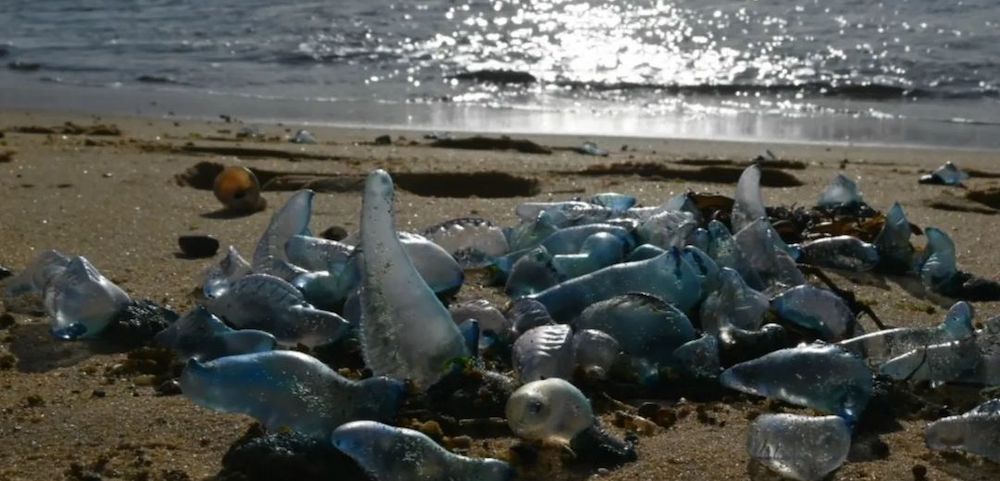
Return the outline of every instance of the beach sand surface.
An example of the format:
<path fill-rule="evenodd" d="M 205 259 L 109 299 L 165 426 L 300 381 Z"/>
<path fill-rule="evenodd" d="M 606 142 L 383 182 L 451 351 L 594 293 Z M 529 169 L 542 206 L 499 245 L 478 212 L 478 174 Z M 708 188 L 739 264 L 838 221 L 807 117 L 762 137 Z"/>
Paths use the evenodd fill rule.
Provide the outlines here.
<path fill-rule="evenodd" d="M 0 111 L 0 153 L 12 153 L 0 166 L 0 265 L 18 271 L 46 248 L 84 256 L 133 296 L 169 305 L 180 312 L 193 306 L 203 271 L 219 259 L 181 259 L 176 237 L 187 234 L 209 234 L 249 255 L 270 217 L 292 192 L 265 192 L 268 210 L 242 218 L 218 215 L 220 205 L 209 191 L 179 184 L 175 177 L 203 161 L 287 173 L 362 176 L 377 167 L 394 174 L 415 173 L 397 195 L 398 228 L 413 231 L 456 217 L 482 217 L 502 225 L 515 224 L 514 206 L 528 200 L 562 200 L 607 191 L 635 194 L 643 205 L 658 205 L 672 195 L 687 191 L 733 194 L 735 175 L 750 159 L 769 149 L 780 159 L 804 162 L 804 169 L 781 169 L 801 182 L 802 186 L 764 188 L 766 204 L 813 206 L 824 185 L 839 172 L 857 181 L 868 204 L 882 211 L 899 201 L 915 225 L 940 227 L 955 239 L 961 268 L 991 280 L 1000 277 L 997 209 L 965 198 L 966 191 L 1000 187 L 1000 179 L 982 175 L 1000 173 L 1000 153 L 980 151 L 644 139 L 527 136 L 542 146 L 573 147 L 591 139 L 611 152 L 604 159 L 561 149 L 545 154 L 436 148 L 420 132 L 309 127 L 319 145 L 296 145 L 285 141 L 299 126 L 257 125 L 267 140 L 236 139 L 240 122 L 109 117 Z M 209 412 L 178 395 L 159 396 L 148 374 L 128 370 L 128 352 L 108 352 L 87 344 L 52 340 L 45 318 L 12 313 L 0 330 L 0 422 L 0 481 L 48 481 L 62 479 L 211 479 L 219 473 L 223 454 L 254 422 L 248 417 Z M 672 399 L 659 401 L 679 414 L 675 425 L 641 437 L 638 462 L 600 473 L 600 480 L 717 480 L 772 479 L 766 471 L 749 465 L 745 449 L 746 429 L 754 416 L 768 411 L 806 412 L 795 408 L 737 394 L 705 402 Z M 933 453 L 924 446 L 923 431 L 929 417 L 907 414 L 889 428 L 859 434 L 849 462 L 833 476 L 833 480 L 908 480 L 926 469 L 926 479 L 1000 480 L 1000 467 L 971 456 Z M 953 300 L 925 292 L 912 278 L 829 272 L 833 279 L 872 307 L 882 320 L 893 326 L 931 326 L 939 323 Z M 336 225 L 353 233 L 359 226 L 360 192 L 346 187 L 343 192 L 317 194 L 312 224 L 315 233 Z M 969 181 L 967 189 L 917 184 L 918 177 L 948 160 L 982 173 Z M 474 279 L 458 293 L 459 301 L 484 297 L 502 305 L 507 300 L 499 288 L 479 285 Z M 983 398 L 975 389 L 949 389 L 933 395 L 945 406 Z M 504 456 L 510 439 L 482 439 L 473 452 Z M 92 135 L 65 128 L 68 121 L 77 126 L 115 125 L 120 135 Z M 978 321 L 1000 314 L 1000 303 L 975 303 Z M 547 477 L 554 479 L 585 479 L 589 474 L 573 469 Z M 609 411 L 603 418 L 614 432 L 621 433 Z M 392 136 L 390 145 L 372 145 L 384 133 Z M 708 166 L 722 167 L 723 173 L 698 172 Z M 587 175 L 586 169 L 604 168 L 601 175 Z"/>

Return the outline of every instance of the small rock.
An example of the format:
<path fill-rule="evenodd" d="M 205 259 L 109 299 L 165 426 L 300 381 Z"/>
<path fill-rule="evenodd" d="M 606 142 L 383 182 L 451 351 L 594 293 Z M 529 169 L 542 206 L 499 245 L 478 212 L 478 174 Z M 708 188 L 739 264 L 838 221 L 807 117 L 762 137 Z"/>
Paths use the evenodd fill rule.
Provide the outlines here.
<path fill-rule="evenodd" d="M 388 135 L 380 135 L 374 139 L 374 145 L 390 145 L 392 144 L 392 140 L 390 136 Z"/>
<path fill-rule="evenodd" d="M 312 133 L 306 130 L 298 130 L 294 137 L 291 140 L 292 143 L 301 144 L 316 144 L 318 143 L 316 139 Z"/>
<path fill-rule="evenodd" d="M 141 375 L 133 378 L 133 383 L 137 386 L 153 386 L 156 382 L 156 377 L 153 375 Z"/>
<path fill-rule="evenodd" d="M 3 313 L 5 314 L 0 315 L 0 329 L 7 329 L 15 324 L 15 320 L 12 315 L 8 313 Z"/>
<path fill-rule="evenodd" d="M 106 393 L 104 390 L 96 389 L 92 391 L 92 397 L 97 398 L 102 398 L 106 397 Z"/>
<path fill-rule="evenodd" d="M 218 251 L 220 244 L 218 240 L 211 236 L 207 235 L 186 235 L 178 237 L 178 244 L 183 254 L 189 258 L 205 258 L 214 256 Z"/>
<path fill-rule="evenodd" d="M 157 386 L 155 391 L 158 396 L 169 396 L 178 395 L 182 394 L 182 390 L 178 381 L 174 379 L 165 381 Z"/>
<path fill-rule="evenodd" d="M 450 437 L 446 437 L 444 440 L 445 447 L 451 450 L 467 450 L 471 449 L 473 443 L 473 439 L 469 436 L 465 435 Z"/>
<path fill-rule="evenodd" d="M 334 225 L 330 227 L 325 230 L 320 234 L 322 238 L 334 241 L 339 241 L 347 237 L 348 233 L 344 227 Z"/>
<path fill-rule="evenodd" d="M 927 481 L 927 469 L 924 465 L 918 464 L 913 466 L 911 470 L 913 475 L 914 481 Z"/>

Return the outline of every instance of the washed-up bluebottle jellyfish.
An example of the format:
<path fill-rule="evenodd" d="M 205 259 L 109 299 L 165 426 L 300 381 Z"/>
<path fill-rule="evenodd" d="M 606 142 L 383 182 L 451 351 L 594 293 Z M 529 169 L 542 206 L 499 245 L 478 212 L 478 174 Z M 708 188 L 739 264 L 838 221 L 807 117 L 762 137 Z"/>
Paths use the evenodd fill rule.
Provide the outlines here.
<path fill-rule="evenodd" d="M 760 182 L 761 172 L 759 167 L 755 164 L 746 168 L 740 176 L 735 193 L 731 219 L 733 231 L 737 232 L 754 222 L 761 219 L 766 219 L 767 216 L 760 188 Z"/>
<path fill-rule="evenodd" d="M 77 256 L 72 258 L 63 270 L 57 274 L 49 281 L 44 290 L 44 304 L 45 310 L 50 319 L 52 335 L 60 339 L 69 340 L 95 337 L 109 325 L 132 301 L 126 292 L 106 278 L 85 258 Z"/>
<path fill-rule="evenodd" d="M 767 296 L 747 286 L 738 272 L 729 268 L 722 268 L 719 274 L 720 288 L 710 293 L 700 307 L 700 317 L 703 331 L 715 335 L 725 326 L 730 326 L 745 330 L 756 330 L 761 324 L 765 314 L 771 306 Z"/>
<path fill-rule="evenodd" d="M 419 431 L 396 427 L 372 421 L 357 421 L 341 425 L 331 434 L 332 445 L 351 458 L 369 475 L 376 481 L 439 481 L 458 480 L 481 481 L 507 481 L 514 477 L 515 471 L 505 462 L 490 458 L 474 458 L 458 455 L 450 452 Z"/>
<path fill-rule="evenodd" d="M 625 355 L 646 360 L 655 365 L 669 363 L 673 358 L 673 353 L 676 348 L 689 341 L 694 340 L 697 336 L 692 324 L 686 315 L 675 307 L 659 298 L 647 294 L 631 293 L 596 303 L 588 307 L 574 322 L 577 329 L 593 329 L 607 333 L 618 342 Z"/>
<path fill-rule="evenodd" d="M 575 365 L 575 360 L 572 328 L 568 325 L 560 324 L 555 324 L 536 327 L 520 335 L 512 347 L 512 358 L 514 369 L 522 383 L 554 378 L 571 379 Z"/>
<path fill-rule="evenodd" d="M 269 269 L 273 269 L 282 262 L 287 262 L 286 244 L 294 235 L 311 235 L 308 227 L 311 217 L 314 192 L 310 190 L 301 190 L 291 196 L 284 206 L 274 213 L 268 226 L 258 242 L 253 255 L 252 266 L 256 272 L 264 272 L 277 275 L 279 272 L 270 272 Z"/>
<path fill-rule="evenodd" d="M 258 330 L 235 330 L 226 325 L 202 306 L 197 306 L 170 326 L 155 335 L 156 344 L 173 349 L 182 360 L 197 359 L 203 362 L 226 356 L 270 351 L 276 347 L 277 341 L 271 334 Z"/>
<path fill-rule="evenodd" d="M 463 268 L 467 269 L 481 267 L 488 263 L 489 259 L 507 254 L 510 250 L 510 246 L 502 229 L 488 220 L 477 218 L 460 218 L 451 220 L 426 228 L 421 234 L 443 248 L 455 258 Z"/>
<path fill-rule="evenodd" d="M 852 332 L 855 321 L 854 314 L 844 301 L 832 291 L 805 285 L 801 285 L 784 291 L 771 301 L 771 305 L 782 319 L 819 333 L 824 340 L 831 341 L 839 341 Z"/>
<path fill-rule="evenodd" d="M 806 416 L 790 414 L 764 414 L 755 419 L 749 429 L 747 439 L 747 449 L 751 458 L 783 476 L 800 481 L 819 481 L 840 467 L 847 459 L 851 444 L 851 432 L 844 420 L 836 416 Z"/>
<path fill-rule="evenodd" d="M 317 346 L 334 342 L 342 337 L 348 330 L 348 323 L 337 314 L 317 309 L 307 302 L 301 292 L 293 285 L 277 277 L 265 274 L 251 274 L 238 280 L 218 297 L 204 300 L 204 305 L 211 312 L 223 318 L 232 325 L 242 329 L 258 329 L 271 333 L 282 344 L 293 346 L 300 343 L 309 346 Z"/>
<path fill-rule="evenodd" d="M 1000 399 L 993 399 L 982 404 L 962 415 L 945 417 L 928 425 L 925 434 L 926 443 L 929 448 L 936 450 L 959 450 L 984 457 L 996 463 L 1000 463 L 1000 439 L 997 435 L 1000 430 Z"/>
<path fill-rule="evenodd" d="M 824 190 L 817 204 L 819 207 L 830 208 L 856 206 L 864 203 L 862 196 L 855 182 L 842 174 L 837 174 L 828 186 Z"/>
<path fill-rule="evenodd" d="M 844 417 L 851 425 L 861 416 L 872 395 L 873 389 L 873 374 L 863 360 L 834 345 L 816 343 L 776 351 L 756 359 L 735 365 L 722 373 L 719 380 L 723 386 L 743 392 L 780 400 Z"/>
<path fill-rule="evenodd" d="M 269 351 L 258 353 L 230 356 L 203 363 L 193 359 L 188 361 L 179 382 L 184 395 L 200 406 L 218 411 L 244 414 L 254 417 L 269 430 L 290 429 L 301 434 L 318 439 L 326 439 L 339 425 L 356 420 L 390 421 L 394 418 L 405 394 L 405 385 L 400 381 L 384 377 L 375 377 L 355 382 L 343 377 L 314 357 L 294 351 Z"/>
<path fill-rule="evenodd" d="M 632 292 L 645 292 L 660 298 L 674 305 L 682 311 L 690 311 L 701 298 L 701 287 L 698 275 L 694 267 L 684 259 L 679 249 L 674 248 L 660 256 L 646 260 L 613 265 L 586 275 L 563 282 L 531 296 L 546 306 L 550 314 L 558 321 L 569 321 L 589 306 L 597 302 Z"/>
<path fill-rule="evenodd" d="M 506 415 L 508 423 L 515 435 L 524 439 L 568 443 L 576 436 L 585 431 L 597 422 L 588 399 L 572 384 L 562 379 L 553 378 L 529 383 L 522 386 L 511 395 L 506 406 Z"/>
<path fill-rule="evenodd" d="M 838 345 L 865 358 L 871 363 L 880 364 L 890 359 L 925 346 L 935 345 L 968 338 L 974 335 L 973 312 L 970 304 L 960 301 L 953 305 L 940 325 L 930 328 L 911 327 L 882 330 L 842 341 Z"/>
<path fill-rule="evenodd" d="M 858 272 L 871 270 L 878 265 L 880 258 L 876 246 L 862 241 L 854 237 L 845 235 L 824 238 L 805 242 L 799 245 L 801 252 L 800 262 L 823 267 L 828 267 Z"/>
<path fill-rule="evenodd" d="M 203 295 L 208 299 L 219 297 L 235 283 L 239 279 L 252 273 L 252 267 L 240 254 L 233 246 L 229 246 L 227 253 L 217 265 L 214 265 L 207 269 L 204 275 L 203 290 Z"/>
<path fill-rule="evenodd" d="M 5 286 L 3 290 L 3 299 L 5 308 L 13 312 L 19 312 L 31 314 L 43 312 L 42 297 L 45 287 L 57 276 L 63 272 L 70 262 L 70 258 L 56 250 L 46 250 L 41 253 L 22 271 L 6 280 Z"/>
<path fill-rule="evenodd" d="M 961 185 L 970 178 L 969 174 L 959 168 L 950 161 L 948 161 L 930 174 L 922 176 L 919 180 L 920 183 L 933 184 L 940 184 L 954 186 Z"/>
<path fill-rule="evenodd" d="M 924 285 L 930 289 L 937 290 L 948 285 L 957 274 L 956 251 L 954 241 L 943 231 L 933 227 L 928 227 L 924 231 L 927 238 L 927 245 L 917 261 L 917 270 Z"/>
<path fill-rule="evenodd" d="M 900 204 L 894 203 L 886 214 L 885 221 L 882 229 L 877 236 L 874 242 L 879 254 L 881 265 L 892 271 L 905 272 L 912 268 L 914 249 L 910 242 L 912 232 L 911 227 Z"/>
<path fill-rule="evenodd" d="M 426 389 L 441 379 L 455 359 L 464 358 L 470 355 L 460 332 L 447 310 L 422 278 L 404 249 L 397 234 L 393 210 L 394 191 L 391 177 L 384 170 L 376 170 L 369 175 L 365 184 L 361 225 L 361 247 L 364 252 L 363 277 L 361 295 L 362 317 L 360 333 L 363 354 L 367 365 L 375 374 L 410 380 L 419 388 Z"/>

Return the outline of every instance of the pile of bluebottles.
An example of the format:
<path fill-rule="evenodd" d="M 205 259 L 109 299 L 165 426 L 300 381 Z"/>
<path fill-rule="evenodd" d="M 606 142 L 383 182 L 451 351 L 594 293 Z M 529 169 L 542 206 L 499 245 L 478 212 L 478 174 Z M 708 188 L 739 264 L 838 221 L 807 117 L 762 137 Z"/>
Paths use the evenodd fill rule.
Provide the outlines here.
<path fill-rule="evenodd" d="M 686 192 L 656 207 L 637 207 L 633 196 L 606 192 L 586 200 L 518 205 L 519 225 L 504 229 L 484 219 L 454 219 L 416 234 L 396 231 L 393 209 L 394 187 L 386 171 L 372 171 L 365 184 L 360 232 L 337 242 L 312 236 L 309 227 L 314 193 L 301 190 L 276 212 L 249 262 L 234 249 L 205 275 L 202 302 L 155 334 L 155 342 L 170 348 L 186 363 L 179 383 L 186 398 L 209 409 L 253 416 L 270 432 L 288 431 L 333 445 L 376 480 L 506 480 L 519 472 L 508 461 L 455 455 L 420 431 L 393 426 L 409 396 L 447 393 L 455 378 L 474 370 L 507 386 L 504 413 L 511 432 L 526 443 L 553 443 L 581 451 L 596 445 L 623 463 L 636 460 L 636 438 L 616 439 L 607 433 L 574 380 L 613 381 L 656 390 L 675 383 L 703 383 L 812 409 L 817 415 L 763 414 L 751 422 L 746 446 L 752 459 L 787 477 L 800 480 L 821 480 L 846 462 L 853 434 L 880 380 L 1000 385 L 1000 319 L 975 330 L 971 305 L 958 301 L 938 327 L 885 329 L 867 333 L 857 318 L 857 304 L 832 290 L 810 286 L 802 265 L 853 271 L 881 270 L 915 276 L 927 290 L 946 294 L 989 283 L 958 270 L 954 243 L 943 230 L 925 228 L 926 247 L 917 250 L 910 243 L 913 228 L 897 203 L 884 216 L 865 205 L 855 183 L 839 174 L 821 195 L 816 208 L 835 216 L 859 218 L 857 235 L 812 236 L 793 245 L 784 242 L 761 198 L 759 167 L 745 169 L 733 198 Z M 5 285 L 7 306 L 41 304 L 58 339 L 96 339 L 130 316 L 136 303 L 83 258 L 48 251 Z M 943 418 L 926 426 L 926 442 L 931 449 L 963 450 L 1000 463 L 1000 400 L 992 400 L 963 415 Z M 370 377 L 351 380 L 304 350 L 346 345 L 345 339 L 356 340 Z M 501 285 L 512 301 L 503 310 L 482 299 L 445 305 L 473 270 Z"/>

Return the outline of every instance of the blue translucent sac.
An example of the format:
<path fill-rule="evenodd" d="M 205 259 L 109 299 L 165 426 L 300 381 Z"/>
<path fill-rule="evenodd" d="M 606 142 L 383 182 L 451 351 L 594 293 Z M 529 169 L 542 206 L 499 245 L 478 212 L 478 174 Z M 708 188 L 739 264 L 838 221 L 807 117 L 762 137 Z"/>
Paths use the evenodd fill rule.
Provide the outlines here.
<path fill-rule="evenodd" d="M 515 333 L 523 333 L 535 327 L 551 324 L 555 323 L 545 306 L 536 300 L 528 298 L 515 299 L 507 313 L 507 317 L 510 322 Z"/>
<path fill-rule="evenodd" d="M 47 284 L 44 291 L 44 306 L 50 321 L 52 335 L 59 339 L 70 340 L 96 337 L 132 302 L 127 293 L 106 278 L 84 257 L 74 257 L 69 261 L 68 265 Z"/>
<path fill-rule="evenodd" d="M 539 246 L 527 252 L 516 261 L 510 271 L 505 284 L 505 292 L 514 299 L 538 293 L 556 285 L 564 279 L 553 263 L 553 258 L 545 247 Z"/>
<path fill-rule="evenodd" d="M 488 220 L 477 218 L 460 218 L 451 220 L 429 227 L 423 231 L 423 235 L 452 255 L 464 269 L 483 267 L 488 263 L 488 259 L 504 255 L 510 251 L 510 246 L 502 229 Z"/>
<path fill-rule="evenodd" d="M 513 433 L 522 439 L 540 441 L 551 441 L 567 444 L 577 435 L 591 427 L 597 422 L 588 399 L 572 384 L 562 379 L 553 378 L 529 383 L 518 388 L 508 399 L 505 410 L 507 421 Z"/>
<path fill-rule="evenodd" d="M 217 411 L 245 414 L 254 417 L 270 431 L 289 429 L 312 438 L 325 439 L 340 425 L 355 420 L 389 421 L 394 418 L 402 402 L 405 391 L 403 382 L 383 377 L 354 381 L 343 377 L 315 358 L 295 351 L 271 351 L 225 357 L 203 363 L 195 359 L 189 360 L 179 381 L 184 395 L 200 406 Z"/>
<path fill-rule="evenodd" d="M 56 277 L 64 271 L 69 264 L 71 259 L 60 252 L 55 250 L 48 250 L 41 253 L 21 272 L 7 280 L 3 292 L 3 300 L 6 308 L 11 311 L 31 313 L 37 311 L 42 307 L 40 302 L 46 286 Z"/>
<path fill-rule="evenodd" d="M 182 360 L 195 359 L 203 362 L 223 357 L 236 355 L 270 351 L 276 347 L 277 341 L 271 334 L 257 330 L 235 330 L 229 327 L 203 307 L 197 306 L 168 327 L 155 335 L 155 342 L 159 345 L 174 350 Z"/>
<path fill-rule="evenodd" d="M 650 295 L 634 293 L 615 297 L 596 303 L 586 308 L 573 323 L 578 330 L 593 329 L 607 333 L 617 341 L 626 355 L 647 360 L 656 365 L 671 362 L 674 349 L 698 337 L 688 317 L 677 308 L 662 300 Z"/>
<path fill-rule="evenodd" d="M 920 183 L 939 184 L 953 186 L 960 186 L 965 181 L 970 178 L 969 174 L 959 168 L 950 161 L 948 161 L 930 174 L 920 177 Z"/>
<path fill-rule="evenodd" d="M 519 336 L 513 346 L 512 353 L 513 366 L 519 380 L 524 383 L 553 378 L 572 379 L 575 364 L 573 334 L 571 327 L 563 324 L 537 326 Z"/>
<path fill-rule="evenodd" d="M 799 245 L 801 252 L 800 262 L 813 265 L 859 272 L 871 270 L 878 265 L 880 258 L 876 246 L 862 241 L 854 237 L 845 235 L 819 239 L 805 242 Z"/>
<path fill-rule="evenodd" d="M 997 435 L 1000 430 L 1000 399 L 993 399 L 982 404 L 962 415 L 945 417 L 928 425 L 925 434 L 926 445 L 930 448 L 936 450 L 961 451 L 981 456 L 995 463 L 1000 463 L 1000 439 Z"/>
<path fill-rule="evenodd" d="M 734 238 L 742 253 L 750 266 L 767 285 L 773 288 L 781 288 L 805 284 L 805 278 L 795 264 L 795 250 L 786 245 L 771 225 L 765 218 L 752 223 L 737 233 Z"/>
<path fill-rule="evenodd" d="M 719 274 L 720 286 L 707 297 L 700 307 L 700 317 L 703 331 L 716 336 L 723 327 L 730 326 L 745 330 L 756 330 L 761 324 L 765 314 L 770 309 L 770 302 L 766 295 L 747 286 L 738 272 L 729 268 L 722 268 Z"/>
<path fill-rule="evenodd" d="M 660 298 L 676 306 L 682 311 L 690 311 L 701 298 L 701 287 L 697 272 L 682 256 L 678 249 L 672 249 L 666 253 L 648 260 L 619 264 L 602 269 L 587 275 L 566 281 L 531 296 L 545 305 L 552 317 L 558 321 L 567 322 L 593 303 L 632 292 L 645 292 Z"/>
<path fill-rule="evenodd" d="M 851 425 L 861 416 L 872 395 L 873 387 L 873 374 L 864 361 L 834 345 L 817 343 L 776 351 L 753 360 L 738 364 L 724 371 L 720 377 L 721 384 L 728 388 L 755 395 L 772 398 L 842 416 Z"/>
<path fill-rule="evenodd" d="M 879 254 L 882 265 L 891 270 L 898 271 L 907 271 L 912 267 L 914 250 L 910 242 L 912 231 L 909 223 L 902 208 L 898 203 L 894 203 L 886 214 L 885 223 L 874 242 Z"/>
<path fill-rule="evenodd" d="M 657 214 L 644 221 L 637 229 L 637 234 L 640 242 L 651 244 L 664 249 L 675 247 L 680 248 L 684 246 L 688 238 L 698 226 L 693 215 L 686 212 L 669 211 Z"/>
<path fill-rule="evenodd" d="M 284 247 L 287 259 L 290 263 L 309 271 L 328 271 L 333 269 L 337 266 L 342 266 L 350 262 L 355 250 L 353 246 L 340 242 L 304 235 L 294 235 L 289 238 Z"/>
<path fill-rule="evenodd" d="M 596 194 L 590 199 L 590 203 L 608 208 L 620 213 L 632 208 L 636 203 L 637 200 L 634 196 L 618 193 L 609 192 Z"/>
<path fill-rule="evenodd" d="M 443 377 L 452 361 L 470 356 L 463 337 L 448 311 L 421 276 L 401 242 L 396 230 L 393 206 L 394 189 L 391 177 L 384 170 L 377 170 L 368 175 L 364 190 L 361 224 L 361 247 L 364 252 L 363 275 L 361 295 L 362 316 L 360 333 L 362 349 L 366 363 L 374 373 L 412 381 L 419 389 L 426 389 Z"/>
<path fill-rule="evenodd" d="M 937 290 L 948 285 L 958 272 L 957 267 L 955 244 L 947 234 L 939 229 L 932 227 L 927 227 L 924 232 L 927 239 L 927 244 L 918 261 L 917 270 L 924 285 L 930 289 Z"/>
<path fill-rule="evenodd" d="M 849 351 L 866 358 L 870 363 L 880 364 L 892 358 L 897 357 L 919 348 L 969 338 L 975 334 L 975 329 L 972 323 L 973 319 L 971 304 L 961 301 L 952 306 L 943 322 L 938 326 L 930 328 L 898 328 L 879 331 L 842 341 L 837 344 Z"/>
<path fill-rule="evenodd" d="M 257 329 L 271 333 L 281 344 L 293 346 L 300 343 L 312 347 L 331 343 L 341 338 L 348 330 L 349 323 L 335 313 L 316 309 L 306 301 L 301 292 L 291 284 L 276 277 L 265 274 L 253 274 L 241 278 L 220 296 L 214 299 L 206 299 L 204 306 L 211 312 L 223 318 L 230 324 L 241 329 Z"/>
<path fill-rule="evenodd" d="M 203 293 L 205 297 L 210 299 L 219 297 L 235 283 L 239 279 L 251 273 L 252 269 L 250 265 L 233 246 L 230 246 L 225 257 L 220 261 L 218 265 L 211 266 L 204 274 Z"/>
<path fill-rule="evenodd" d="M 862 196 L 855 182 L 842 174 L 838 174 L 824 190 L 817 204 L 819 207 L 830 208 L 843 207 L 859 205 L 864 203 Z"/>
<path fill-rule="evenodd" d="M 771 300 L 771 306 L 783 320 L 791 322 L 820 334 L 823 339 L 829 341 L 839 341 L 852 333 L 855 322 L 855 317 L 849 306 L 836 294 L 828 290 L 802 285 L 786 290 Z"/>
<path fill-rule="evenodd" d="M 292 195 L 283 207 L 274 213 L 268 226 L 259 241 L 253 254 L 252 265 L 255 271 L 270 273 L 276 275 L 279 273 L 267 271 L 275 265 L 276 261 L 288 261 L 286 253 L 286 244 L 294 235 L 311 235 L 308 227 L 311 216 L 314 192 L 310 190 L 301 190 Z"/>
<path fill-rule="evenodd" d="M 601 331 L 589 329 L 584 329 L 576 332 L 573 337 L 574 351 L 576 366 L 583 372 L 590 376 L 600 379 L 604 378 L 618 359 L 621 351 L 620 345 L 613 337 Z"/>
<path fill-rule="evenodd" d="M 737 232 L 759 219 L 766 219 L 767 216 L 760 188 L 761 171 L 758 165 L 754 164 L 746 168 L 739 179 L 735 193 L 731 219 L 733 230 Z"/>
<path fill-rule="evenodd" d="M 693 378 L 708 379 L 716 379 L 722 370 L 720 358 L 719 344 L 715 336 L 706 334 L 699 338 L 688 342 L 674 350 L 673 356 L 682 371 Z"/>
<path fill-rule="evenodd" d="M 708 225 L 709 240 L 707 254 L 716 262 L 719 267 L 726 267 L 736 270 L 748 285 L 755 289 L 760 290 L 766 287 L 743 253 L 726 226 L 717 220 L 712 220 Z"/>
<path fill-rule="evenodd" d="M 491 458 L 472 458 L 452 453 L 437 444 L 429 437 L 418 431 L 396 427 L 371 421 L 357 421 L 342 425 L 334 431 L 331 437 L 332 445 L 351 458 L 369 475 L 376 481 L 508 481 L 514 477 L 515 472 L 507 463 Z"/>
<path fill-rule="evenodd" d="M 551 261 L 553 266 L 563 279 L 575 278 L 617 263 L 621 261 L 624 255 L 626 246 L 618 237 L 606 232 L 599 232 L 590 236 L 585 240 L 578 253 L 570 254 L 553 255 Z"/>
<path fill-rule="evenodd" d="M 788 414 L 764 414 L 755 419 L 749 429 L 747 439 L 747 450 L 751 458 L 785 477 L 800 481 L 819 481 L 826 478 L 828 474 L 836 470 L 847 461 L 851 443 L 851 431 L 842 418 L 835 416 L 807 416 Z"/>

